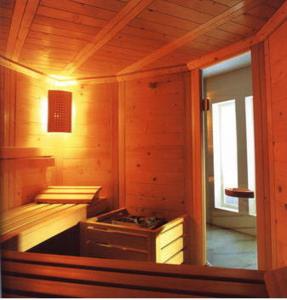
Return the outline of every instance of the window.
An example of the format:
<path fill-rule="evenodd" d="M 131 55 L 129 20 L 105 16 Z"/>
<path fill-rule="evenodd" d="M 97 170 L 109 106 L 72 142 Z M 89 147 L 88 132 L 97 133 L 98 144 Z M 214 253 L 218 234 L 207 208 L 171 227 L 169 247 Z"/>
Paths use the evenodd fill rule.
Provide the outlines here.
<path fill-rule="evenodd" d="M 234 211 L 238 211 L 238 198 L 232 197 L 225 195 L 225 188 L 230 187 L 238 187 L 237 144 L 236 114 L 236 107 L 235 100 L 230 100 L 212 104 L 213 139 L 214 167 L 214 179 L 215 207 Z"/>
<path fill-rule="evenodd" d="M 253 110 L 253 98 L 254 97 L 250 96 L 245 98 L 245 103 L 246 125 L 246 134 L 247 152 L 247 156 L 248 168 L 247 172 L 248 176 L 248 188 L 253 191 L 255 191 L 255 157 L 254 136 L 254 131 Z M 250 198 L 249 201 L 249 214 L 254 215 L 256 215 L 256 202 L 255 198 Z"/>

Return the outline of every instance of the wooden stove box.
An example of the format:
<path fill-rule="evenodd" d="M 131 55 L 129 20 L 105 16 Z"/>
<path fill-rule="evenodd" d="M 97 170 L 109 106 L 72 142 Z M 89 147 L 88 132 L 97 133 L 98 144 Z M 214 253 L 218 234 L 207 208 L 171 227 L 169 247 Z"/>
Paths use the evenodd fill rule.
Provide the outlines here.
<path fill-rule="evenodd" d="M 134 227 L 127 225 L 122 225 L 99 222 L 100 221 L 126 211 L 125 209 L 120 209 L 89 219 L 81 224 L 81 255 L 104 258 L 109 258 L 133 260 L 150 261 L 159 263 L 180 264 L 184 262 L 184 229 L 185 217 L 181 216 L 169 221 L 165 224 L 155 229 L 150 229 Z"/>

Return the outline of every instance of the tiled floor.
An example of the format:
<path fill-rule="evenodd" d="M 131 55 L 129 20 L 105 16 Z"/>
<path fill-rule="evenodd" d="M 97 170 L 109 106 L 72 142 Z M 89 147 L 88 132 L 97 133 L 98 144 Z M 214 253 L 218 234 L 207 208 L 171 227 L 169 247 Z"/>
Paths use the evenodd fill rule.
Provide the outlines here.
<path fill-rule="evenodd" d="M 217 266 L 231 268 L 257 269 L 256 239 L 256 238 L 249 235 L 244 234 L 233 231 L 234 230 L 223 229 L 215 226 L 207 225 L 207 259 L 209 263 L 213 266 Z"/>

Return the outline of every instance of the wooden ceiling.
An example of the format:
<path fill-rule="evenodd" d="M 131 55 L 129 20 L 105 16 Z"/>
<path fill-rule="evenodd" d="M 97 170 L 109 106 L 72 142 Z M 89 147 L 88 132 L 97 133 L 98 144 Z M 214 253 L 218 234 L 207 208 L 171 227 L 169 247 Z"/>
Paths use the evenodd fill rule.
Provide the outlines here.
<path fill-rule="evenodd" d="M 170 66 L 183 65 L 193 59 L 197 58 L 255 34 L 268 20 L 282 4 L 285 0 L 129 0 L 0 0 L 0 54 L 36 70 L 49 74 L 60 74 L 78 77 L 87 77 L 108 76 Z"/>

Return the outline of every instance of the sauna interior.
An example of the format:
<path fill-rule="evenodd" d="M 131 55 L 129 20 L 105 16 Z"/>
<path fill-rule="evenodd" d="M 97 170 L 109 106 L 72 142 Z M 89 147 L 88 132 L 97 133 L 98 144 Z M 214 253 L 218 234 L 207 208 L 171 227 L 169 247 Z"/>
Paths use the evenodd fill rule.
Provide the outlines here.
<path fill-rule="evenodd" d="M 0 0 L 0 70 L 1 216 L 1 296 L 10 298 L 69 297 L 95 298 L 228 297 L 287 297 L 287 95 L 287 1 L 279 0 Z M 220 266 L 209 259 L 210 228 L 253 237 L 256 260 L 251 267 L 231 263 L 239 260 L 229 253 L 237 242 L 221 239 L 218 234 L 213 241 L 223 258 Z M 241 150 L 254 144 L 252 185 Z M 217 166 L 207 157 L 220 157 L 225 164 L 221 182 L 209 169 Z M 215 125 L 228 135 L 222 140 L 228 152 L 216 151 Z M 226 210 L 218 208 L 213 191 L 219 186 Z M 229 121 L 245 102 L 245 115 L 237 116 L 235 125 Z M 227 175 L 235 162 L 238 169 L 234 183 Z M 242 132 L 240 128 L 249 116 L 253 125 Z M 233 111 L 222 118 L 225 105 Z M 239 157 L 230 159 L 233 149 Z M 236 95 L 242 93 L 246 97 L 239 100 Z M 238 148 L 232 147 L 236 135 Z M 206 128 L 212 123 L 213 131 Z M 222 115 L 217 113 L 222 106 Z M 236 126 L 236 133 L 230 134 Z"/>

